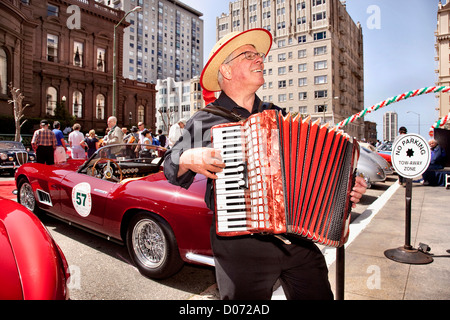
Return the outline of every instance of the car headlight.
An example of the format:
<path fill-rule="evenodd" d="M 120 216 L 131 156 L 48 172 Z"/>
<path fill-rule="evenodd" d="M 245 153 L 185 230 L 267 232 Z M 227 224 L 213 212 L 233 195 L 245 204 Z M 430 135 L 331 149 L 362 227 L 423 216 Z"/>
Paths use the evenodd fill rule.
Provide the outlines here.
<path fill-rule="evenodd" d="M 29 158 L 30 161 L 35 161 L 35 157 L 31 155 Z"/>
<path fill-rule="evenodd" d="M 8 157 L 7 154 L 3 153 L 0 153 L 0 159 L 4 161 L 7 160 Z"/>

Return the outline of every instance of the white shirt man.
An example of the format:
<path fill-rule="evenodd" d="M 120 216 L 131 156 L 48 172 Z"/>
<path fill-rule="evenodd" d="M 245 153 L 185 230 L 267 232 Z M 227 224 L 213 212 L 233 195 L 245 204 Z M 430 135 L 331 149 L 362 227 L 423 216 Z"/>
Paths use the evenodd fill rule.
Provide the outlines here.
<path fill-rule="evenodd" d="M 180 119 L 177 124 L 172 125 L 170 129 L 168 139 L 169 137 L 169 147 L 173 147 L 173 146 L 179 139 L 182 136 L 184 127 L 185 127 L 186 121 L 185 119 Z"/>

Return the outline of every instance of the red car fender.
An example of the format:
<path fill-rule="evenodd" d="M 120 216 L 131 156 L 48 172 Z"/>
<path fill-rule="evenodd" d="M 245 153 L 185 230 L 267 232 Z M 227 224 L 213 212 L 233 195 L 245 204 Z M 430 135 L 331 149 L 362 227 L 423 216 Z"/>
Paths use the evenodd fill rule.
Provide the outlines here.
<path fill-rule="evenodd" d="M 7 231 L 5 226 L 0 219 L 0 252 L 2 256 L 0 260 L 0 282 L 1 286 L 0 291 L 0 300 L 23 300 L 23 295 L 22 288 L 13 250 L 12 250 Z"/>
<path fill-rule="evenodd" d="M 23 299 L 28 300 L 53 300 L 68 299 L 69 296 L 67 287 L 68 273 L 66 260 L 62 253 L 40 220 L 25 208 L 17 203 L 12 201 L 7 201 L 3 199 L 1 202 L 2 210 L 1 219 L 8 234 L 21 282 L 23 293 Z"/>

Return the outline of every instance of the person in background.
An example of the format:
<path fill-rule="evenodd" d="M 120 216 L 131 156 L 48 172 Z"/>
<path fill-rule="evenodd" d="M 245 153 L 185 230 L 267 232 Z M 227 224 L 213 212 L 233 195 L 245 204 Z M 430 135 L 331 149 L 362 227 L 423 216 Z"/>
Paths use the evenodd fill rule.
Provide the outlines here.
<path fill-rule="evenodd" d="M 66 152 L 67 148 L 65 143 L 64 136 L 63 132 L 60 129 L 60 122 L 58 121 L 54 121 L 53 125 L 54 129 L 52 130 L 55 135 L 56 139 L 56 148 L 54 152 L 54 162 L 56 163 L 60 163 L 65 162 L 67 158 L 66 156 Z"/>
<path fill-rule="evenodd" d="M 439 185 L 439 180 L 436 176 L 435 171 L 443 169 L 445 164 L 446 154 L 445 150 L 441 147 L 435 139 L 430 139 L 428 142 L 431 152 L 431 158 L 430 163 L 427 169 L 422 175 L 423 179 L 420 184 L 427 185 Z"/>
<path fill-rule="evenodd" d="M 31 142 L 32 146 L 35 151 L 36 155 L 36 162 L 41 164 L 54 165 L 54 152 L 57 144 L 55 135 L 49 128 L 49 124 L 47 120 L 43 119 L 40 123 L 41 128 L 35 131 Z"/>
<path fill-rule="evenodd" d="M 162 129 L 159 129 L 158 131 L 158 135 L 157 137 L 160 142 L 160 146 L 166 148 L 167 148 L 168 141 L 167 137 L 163 134 Z"/>
<path fill-rule="evenodd" d="M 178 122 L 170 127 L 169 134 L 168 139 L 169 137 L 169 147 L 173 147 L 174 145 L 179 139 L 182 135 L 183 134 L 183 130 L 186 124 L 186 120 L 184 119 L 180 119 Z"/>
<path fill-rule="evenodd" d="M 100 142 L 96 135 L 94 128 L 89 131 L 89 135 L 81 142 L 81 146 L 86 147 L 88 148 L 87 155 L 88 158 L 90 158 L 96 151 L 99 147 Z"/>
<path fill-rule="evenodd" d="M 80 132 L 81 126 L 81 125 L 77 123 L 73 125 L 73 131 L 70 133 L 68 138 L 71 149 L 71 157 L 74 159 L 85 159 L 86 157 L 86 153 L 84 148 L 80 144 L 85 138 L 82 132 Z"/>

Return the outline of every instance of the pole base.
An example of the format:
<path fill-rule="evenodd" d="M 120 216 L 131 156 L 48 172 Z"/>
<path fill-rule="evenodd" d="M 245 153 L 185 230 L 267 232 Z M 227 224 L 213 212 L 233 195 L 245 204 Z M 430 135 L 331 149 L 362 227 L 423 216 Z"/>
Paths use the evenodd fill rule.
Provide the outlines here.
<path fill-rule="evenodd" d="M 433 262 L 433 258 L 423 252 L 413 248 L 412 249 L 408 249 L 404 247 L 398 247 L 400 248 L 386 250 L 384 253 L 387 258 L 397 262 L 408 264 L 428 264 Z"/>

